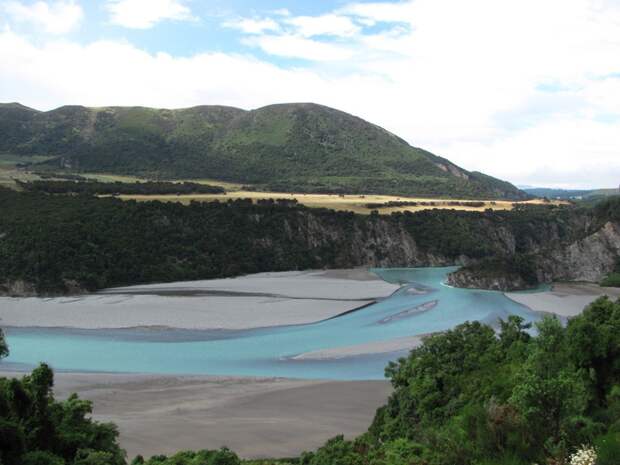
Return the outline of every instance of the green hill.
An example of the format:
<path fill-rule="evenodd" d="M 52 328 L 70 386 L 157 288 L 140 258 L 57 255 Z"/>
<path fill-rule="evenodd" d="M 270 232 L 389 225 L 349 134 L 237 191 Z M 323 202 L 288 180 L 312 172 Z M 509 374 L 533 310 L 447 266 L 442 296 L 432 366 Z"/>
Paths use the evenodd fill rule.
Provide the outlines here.
<path fill-rule="evenodd" d="M 371 193 L 460 197 L 521 199 L 528 195 L 510 184 L 480 173 L 466 171 L 447 160 L 410 145 L 390 132 L 349 114 L 323 106 L 306 103 L 273 105 L 251 111 L 221 106 L 202 106 L 178 110 L 125 107 L 88 108 L 77 106 L 66 106 L 47 112 L 40 112 L 15 103 L 0 105 L 0 153 L 24 156 L 51 156 L 55 158 L 36 168 L 64 169 L 72 171 L 105 172 L 163 178 L 207 178 L 251 184 L 257 188 L 284 191 Z"/>

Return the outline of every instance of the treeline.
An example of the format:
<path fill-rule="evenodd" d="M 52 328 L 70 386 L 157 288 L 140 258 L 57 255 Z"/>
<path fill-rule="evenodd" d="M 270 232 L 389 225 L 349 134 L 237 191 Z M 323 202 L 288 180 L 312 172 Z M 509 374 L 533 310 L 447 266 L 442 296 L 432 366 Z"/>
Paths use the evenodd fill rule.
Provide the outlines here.
<path fill-rule="evenodd" d="M 370 209 L 388 208 L 412 206 L 433 206 L 431 207 L 440 206 L 456 206 L 480 208 L 485 206 L 485 202 L 481 201 L 387 201 L 389 202 L 377 203 L 369 203 L 365 204 L 365 208 Z M 490 202 L 494 205 L 497 202 Z"/>
<path fill-rule="evenodd" d="M 14 181 L 23 189 L 32 192 L 38 192 L 54 194 L 108 195 L 165 195 L 210 194 L 222 194 L 226 192 L 221 186 L 217 186 L 188 182 L 177 183 L 171 182 L 153 181 L 129 183 L 123 182 L 101 182 L 88 180 L 79 182 L 68 180 L 38 180 L 26 182 L 18 180 Z"/>
<path fill-rule="evenodd" d="M 593 231 L 620 211 L 620 201 L 595 210 L 546 206 L 520 207 L 512 211 L 476 212 L 432 210 L 368 216 L 322 209 L 310 209 L 285 200 L 254 203 L 250 200 L 181 204 L 169 202 L 138 202 L 86 196 L 58 196 L 0 189 L 0 293 L 10 293 L 14 283 L 29 286 L 32 294 L 54 294 L 144 283 L 216 278 L 267 271 L 368 266 L 402 266 L 458 263 L 464 256 L 470 260 L 529 253 L 576 240 Z"/>
<path fill-rule="evenodd" d="M 394 389 L 386 405 L 379 409 L 367 432 L 352 441 L 337 436 L 317 450 L 292 460 L 242 461 L 229 449 L 178 453 L 172 456 L 136 457 L 131 465 L 272 465 L 278 464 L 321 465 L 530 465 L 534 463 L 554 465 L 616 465 L 620 452 L 620 303 L 602 297 L 563 326 L 555 317 L 545 317 L 534 331 L 518 315 L 501 322 L 499 334 L 491 326 L 469 321 L 452 330 L 426 337 L 421 346 L 385 369 Z M 15 465 L 125 465 L 124 453 L 117 445 L 118 434 L 115 425 L 95 423 L 87 417 L 92 405 L 74 395 L 64 402 L 55 401 L 52 394 L 53 374 L 45 364 L 21 381 L 0 379 L 0 463 Z M 595 462 L 578 462 L 572 458 L 581 449 L 596 457 Z"/>

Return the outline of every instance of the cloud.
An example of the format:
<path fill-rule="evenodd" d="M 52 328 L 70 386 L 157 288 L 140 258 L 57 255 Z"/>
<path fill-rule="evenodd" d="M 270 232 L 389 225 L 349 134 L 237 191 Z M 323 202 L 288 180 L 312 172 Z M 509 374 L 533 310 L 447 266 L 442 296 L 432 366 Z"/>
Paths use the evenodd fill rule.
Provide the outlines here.
<path fill-rule="evenodd" d="M 277 31 L 279 28 L 279 24 L 272 19 L 261 19 L 243 18 L 240 19 L 228 21 L 222 24 L 226 27 L 237 29 L 246 34 L 260 34 L 269 31 Z"/>
<path fill-rule="evenodd" d="M 338 62 L 352 58 L 353 52 L 346 47 L 337 44 L 327 43 L 293 35 L 262 35 L 245 40 L 247 44 L 257 46 L 269 54 L 282 57 L 297 58 L 314 61 L 331 62 Z"/>
<path fill-rule="evenodd" d="M 0 10 L 4 10 L 9 19 L 14 23 L 19 24 L 25 24 L 43 29 L 46 33 L 53 34 L 65 34 L 77 28 L 82 21 L 84 16 L 82 8 L 73 0 L 60 0 L 58 1 L 49 2 L 39 1 L 34 3 L 28 4 L 18 1 L 8 1 L 0 4 Z"/>
<path fill-rule="evenodd" d="M 263 50 L 260 60 L 249 47 L 237 53 L 198 53 L 179 58 L 165 53 L 150 53 L 130 43 L 104 40 L 90 43 L 27 37 L 8 30 L 0 34 L 0 101 L 18 101 L 43 110 L 66 104 L 179 107 L 203 104 L 226 104 L 248 109 L 279 102 L 312 101 L 345 110 L 382 126 L 414 144 L 450 159 L 468 169 L 477 170 L 521 184 L 587 187 L 617 185 L 620 179 L 620 82 L 617 58 L 620 54 L 620 9 L 617 2 L 596 0 L 522 0 L 518 2 L 493 2 L 489 0 L 416 0 L 412 2 L 354 3 L 314 17 L 334 16 L 347 18 L 360 29 L 348 35 L 330 35 L 308 27 L 317 21 L 289 22 L 306 16 L 260 16 L 260 21 L 272 20 L 279 28 L 239 34 L 243 44 Z M 303 58 L 288 63 L 283 57 Z"/>
<path fill-rule="evenodd" d="M 164 20 L 189 21 L 195 20 L 189 7 L 185 5 L 183 0 L 107 0 L 106 8 L 110 13 L 110 20 L 114 24 L 128 28 L 141 29 L 147 29 L 152 27 L 157 23 Z"/>
<path fill-rule="evenodd" d="M 310 37 L 324 35 L 344 37 L 352 37 L 360 31 L 360 27 L 353 22 L 349 17 L 332 14 L 317 16 L 302 16 L 292 17 L 285 20 L 287 24 L 294 26 L 296 34 L 306 37 Z"/>

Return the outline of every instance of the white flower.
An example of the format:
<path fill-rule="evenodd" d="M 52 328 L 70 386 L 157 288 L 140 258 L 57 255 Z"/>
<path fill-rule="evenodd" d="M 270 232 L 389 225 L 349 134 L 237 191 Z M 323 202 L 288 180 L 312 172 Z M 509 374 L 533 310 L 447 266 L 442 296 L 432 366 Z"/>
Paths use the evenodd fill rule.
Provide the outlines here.
<path fill-rule="evenodd" d="M 593 447 L 584 445 L 572 455 L 571 454 L 570 461 L 570 465 L 596 465 L 597 457 L 596 451 Z"/>

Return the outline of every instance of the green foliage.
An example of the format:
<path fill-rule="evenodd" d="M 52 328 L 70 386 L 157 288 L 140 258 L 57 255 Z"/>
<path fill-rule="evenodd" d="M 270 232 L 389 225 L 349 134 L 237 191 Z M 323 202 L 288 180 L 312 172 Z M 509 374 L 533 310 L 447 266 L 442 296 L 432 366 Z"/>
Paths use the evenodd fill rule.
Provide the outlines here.
<path fill-rule="evenodd" d="M 60 457 L 49 452 L 41 451 L 33 451 L 25 454 L 22 458 L 22 465 L 65 465 L 66 462 Z"/>
<path fill-rule="evenodd" d="M 620 413 L 620 303 L 601 298 L 563 327 L 556 319 L 546 318 L 537 326 L 538 336 L 531 336 L 521 318 L 513 317 L 502 323 L 498 338 L 490 327 L 475 323 L 467 323 L 447 332 L 429 337 L 407 357 L 389 365 L 387 372 L 395 389 L 386 406 L 380 408 L 368 433 L 355 441 L 332 440 L 317 452 L 305 455 L 307 464 L 339 463 L 342 459 L 354 464 L 495 465 L 524 465 L 534 463 L 566 463 L 567 457 L 583 443 L 598 446 L 601 465 L 616 463 L 619 451 Z"/>
<path fill-rule="evenodd" d="M 125 465 L 124 452 L 117 444 L 118 432 L 114 425 L 95 422 L 90 417 L 92 406 L 90 402 L 78 399 L 77 395 L 72 395 L 68 400 L 60 402 L 55 400 L 52 393 L 53 381 L 53 371 L 46 365 L 42 364 L 21 380 L 15 379 L 0 378 L 0 463 L 16 465 Z"/>
<path fill-rule="evenodd" d="M 84 196 L 58 196 L 0 189 L 0 293 L 13 282 L 22 281 L 41 294 L 55 294 L 142 283 L 217 278 L 257 272 L 332 267 L 354 267 L 391 258 L 392 264 L 403 256 L 399 244 L 404 233 L 415 241 L 420 252 L 442 257 L 448 262 L 466 256 L 473 259 L 512 253 L 507 241 L 497 239 L 497 228 L 509 236 L 517 237 L 517 251 L 539 249 L 552 242 L 571 240 L 584 229 L 568 227 L 549 233 L 553 223 L 571 221 L 583 214 L 569 209 L 544 208 L 492 213 L 435 211 L 366 216 L 320 209 L 309 209 L 286 200 L 253 202 L 246 200 L 191 204 L 187 206 L 175 203 L 121 201 L 116 199 Z M 388 236 L 399 240 L 376 240 Z"/>
<path fill-rule="evenodd" d="M 185 194 L 220 194 L 226 192 L 222 187 L 188 182 L 179 183 L 165 182 L 137 182 L 133 183 L 113 182 L 82 181 L 76 182 L 64 180 L 38 180 L 36 181 L 26 182 L 16 181 L 21 188 L 29 191 L 56 194 L 108 195 L 167 195 L 174 194 L 178 195 Z"/>
<path fill-rule="evenodd" d="M 611 273 L 605 278 L 601 281 L 600 285 L 604 287 L 620 287 L 620 273 L 618 272 L 614 272 L 612 273 Z"/>
<path fill-rule="evenodd" d="M 0 328 L 0 360 L 3 358 L 7 357 L 9 354 L 9 349 L 4 336 L 4 332 Z"/>
<path fill-rule="evenodd" d="M 48 112 L 39 112 L 20 106 L 0 105 L 0 152 L 30 156 L 53 156 L 53 160 L 37 166 L 43 167 L 140 175 L 161 178 L 210 178 L 254 184 L 261 188 L 281 191 L 373 193 L 480 198 L 525 198 L 525 194 L 510 184 L 475 172 L 469 173 L 446 160 L 409 144 L 379 127 L 337 110 L 314 104 L 271 105 L 248 113 L 239 109 L 215 106 L 175 110 L 162 110 L 147 108 L 104 108 L 64 107 Z"/>
<path fill-rule="evenodd" d="M 197 452 L 186 451 L 180 452 L 170 457 L 162 456 L 155 456 L 145 461 L 134 462 L 139 464 L 143 463 L 147 465 L 241 465 L 241 461 L 235 453 L 226 448 L 222 448 L 218 450 L 204 450 Z"/>

